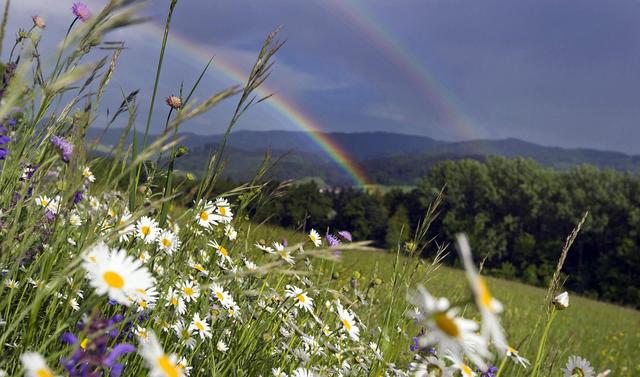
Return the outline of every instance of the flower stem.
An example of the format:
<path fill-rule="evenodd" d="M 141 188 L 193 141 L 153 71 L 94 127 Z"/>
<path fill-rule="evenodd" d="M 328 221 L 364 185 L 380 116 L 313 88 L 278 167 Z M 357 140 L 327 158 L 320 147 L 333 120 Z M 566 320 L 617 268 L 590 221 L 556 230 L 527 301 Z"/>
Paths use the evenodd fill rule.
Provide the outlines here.
<path fill-rule="evenodd" d="M 555 318 L 557 314 L 557 310 L 554 306 L 548 320 L 541 339 L 539 344 L 533 369 L 530 377 L 537 377 L 542 363 L 544 348 L 545 347 L 551 325 Z"/>

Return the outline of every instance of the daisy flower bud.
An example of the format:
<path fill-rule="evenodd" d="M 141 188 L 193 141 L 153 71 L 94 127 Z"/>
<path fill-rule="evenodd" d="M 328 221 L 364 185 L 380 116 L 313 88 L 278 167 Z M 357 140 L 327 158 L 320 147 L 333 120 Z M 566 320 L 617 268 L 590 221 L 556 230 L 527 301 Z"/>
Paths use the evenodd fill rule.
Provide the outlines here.
<path fill-rule="evenodd" d="M 568 292 L 565 291 L 554 298 L 552 302 L 556 309 L 561 310 L 568 308 L 569 304 L 569 297 Z"/>
<path fill-rule="evenodd" d="M 36 15 L 37 16 L 32 16 L 32 18 L 34 25 L 35 26 L 41 29 L 44 29 L 46 26 L 44 18 L 40 16 Z"/>
<path fill-rule="evenodd" d="M 167 105 L 173 109 L 177 109 L 175 110 L 182 108 L 182 102 L 180 98 L 172 95 L 173 96 L 168 97 L 166 100 Z"/>

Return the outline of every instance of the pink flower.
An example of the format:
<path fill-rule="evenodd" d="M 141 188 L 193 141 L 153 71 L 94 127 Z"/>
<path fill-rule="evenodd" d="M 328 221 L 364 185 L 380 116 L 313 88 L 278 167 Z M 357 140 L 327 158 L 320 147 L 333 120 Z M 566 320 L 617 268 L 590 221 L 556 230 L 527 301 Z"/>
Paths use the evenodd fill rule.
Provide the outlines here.
<path fill-rule="evenodd" d="M 79 19 L 83 22 L 85 22 L 91 17 L 91 13 L 87 5 L 81 2 L 77 2 L 73 4 L 72 9 L 73 14 Z"/>
<path fill-rule="evenodd" d="M 39 16 L 35 15 L 37 16 L 33 16 L 32 18 L 34 25 L 35 26 L 41 29 L 44 29 L 46 25 L 45 26 L 45 21 L 43 17 Z"/>

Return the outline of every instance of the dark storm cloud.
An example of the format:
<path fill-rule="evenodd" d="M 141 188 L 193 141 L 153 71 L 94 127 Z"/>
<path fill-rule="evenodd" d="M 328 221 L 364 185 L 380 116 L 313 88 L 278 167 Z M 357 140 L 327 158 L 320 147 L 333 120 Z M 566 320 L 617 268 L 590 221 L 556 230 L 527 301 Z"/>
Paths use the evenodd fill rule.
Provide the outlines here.
<path fill-rule="evenodd" d="M 365 31 L 334 4 L 340 0 L 241 0 L 227 1 L 189 0 L 180 2 L 173 21 L 175 30 L 208 48 L 219 57 L 247 68 L 266 34 L 278 26 L 282 26 L 281 37 L 287 41 L 279 55 L 270 86 L 277 94 L 295 103 L 327 130 L 384 130 L 419 134 L 448 139 L 471 137 L 516 137 L 551 145 L 586 146 L 640 153 L 636 140 L 640 139 L 640 2 L 629 0 L 612 1 L 484 0 L 368 0 L 355 3 L 355 12 L 365 7 L 378 31 Z M 122 87 L 137 86 L 148 91 L 159 40 L 147 34 L 129 33 L 131 47 L 117 82 Z M 165 93 L 176 89 L 182 80 L 189 83 L 203 63 L 172 47 L 164 74 L 167 84 L 160 90 Z M 267 106 L 260 106 L 241 123 L 244 128 L 295 128 Z M 231 108 L 229 104 L 188 127 L 194 131 L 216 132 L 228 117 Z M 454 127 L 440 107 L 429 99 L 436 95 L 469 120 L 467 132 Z M 198 94 L 203 97 L 231 82 L 217 71 L 215 66 Z M 145 10 L 160 24 L 168 7 L 169 0 L 153 0 Z M 401 61 L 412 60 L 434 80 L 427 88 Z M 46 9 L 50 12 L 49 28 L 65 30 L 65 10 Z M 13 6 L 26 14 L 48 3 L 40 0 L 25 0 Z M 382 49 L 375 33 L 382 33 L 395 42 L 392 49 Z M 94 6 L 105 1 L 92 0 Z"/>

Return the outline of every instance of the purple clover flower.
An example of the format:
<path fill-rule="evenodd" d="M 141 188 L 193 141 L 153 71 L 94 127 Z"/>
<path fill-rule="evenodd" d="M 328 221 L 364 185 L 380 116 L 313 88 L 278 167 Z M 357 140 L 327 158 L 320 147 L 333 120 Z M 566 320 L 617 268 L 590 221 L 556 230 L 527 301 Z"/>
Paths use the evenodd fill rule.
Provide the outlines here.
<path fill-rule="evenodd" d="M 53 136 L 51 139 L 51 143 L 56 147 L 63 161 L 68 163 L 72 155 L 74 147 L 72 143 L 61 137 L 57 136 Z"/>
<path fill-rule="evenodd" d="M 71 7 L 72 12 L 76 18 L 83 22 L 86 22 L 91 16 L 91 12 L 88 6 L 85 4 L 81 2 L 77 2 L 73 4 L 72 9 Z"/>
<path fill-rule="evenodd" d="M 73 199 L 73 203 L 76 204 L 80 203 L 83 199 L 84 195 L 84 192 L 81 190 L 77 190 L 74 194 Z"/>

